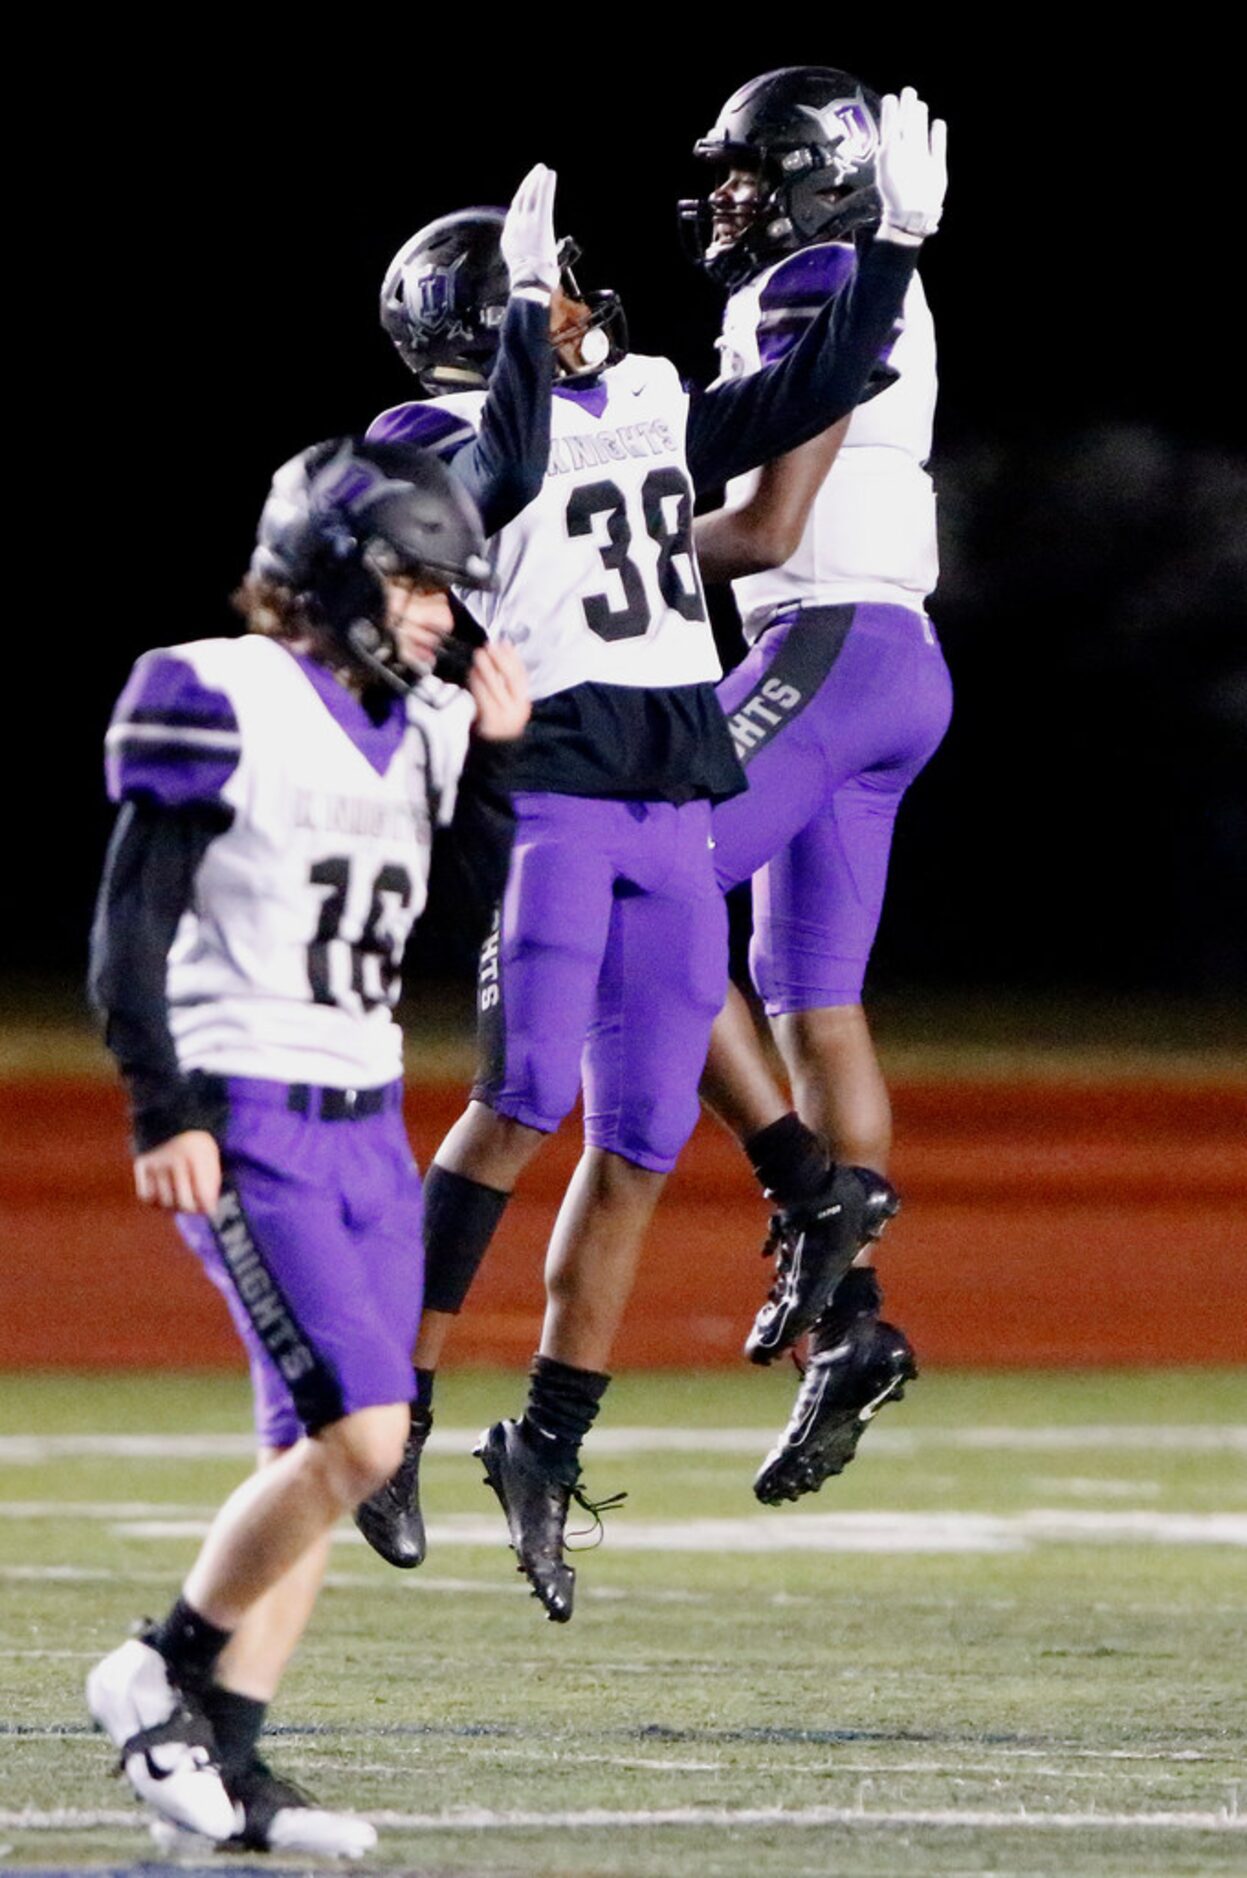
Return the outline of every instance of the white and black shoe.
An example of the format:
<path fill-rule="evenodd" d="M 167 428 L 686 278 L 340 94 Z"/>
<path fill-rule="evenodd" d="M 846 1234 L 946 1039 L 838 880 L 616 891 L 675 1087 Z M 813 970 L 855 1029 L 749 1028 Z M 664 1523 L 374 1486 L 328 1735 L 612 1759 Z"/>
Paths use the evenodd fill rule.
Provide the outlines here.
<path fill-rule="evenodd" d="M 136 1794 L 163 1819 L 217 1843 L 228 1839 L 236 1828 L 235 1809 L 220 1774 L 211 1724 L 194 1694 L 176 1684 L 165 1658 L 143 1638 L 131 1638 L 96 1665 L 86 1679 L 86 1700 L 90 1713 L 120 1751 L 120 1765 Z"/>
<path fill-rule="evenodd" d="M 371 1823 L 360 1815 L 326 1809 L 297 1784 L 279 1776 L 257 1757 L 243 1772 L 228 1779 L 227 1786 L 233 1805 L 233 1830 L 224 1843 L 229 1850 L 289 1852 L 340 1858 L 360 1858 L 375 1847 L 378 1835 Z M 152 1837 L 164 1854 L 190 1853 L 203 1848 L 202 1838 L 158 1818 L 151 1826 Z"/>

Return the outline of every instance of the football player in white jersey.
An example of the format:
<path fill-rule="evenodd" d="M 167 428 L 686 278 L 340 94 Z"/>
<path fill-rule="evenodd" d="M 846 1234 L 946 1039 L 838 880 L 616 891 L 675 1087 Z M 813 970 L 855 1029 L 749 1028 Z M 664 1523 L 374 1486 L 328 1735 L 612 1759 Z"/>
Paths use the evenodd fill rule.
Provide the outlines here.
<path fill-rule="evenodd" d="M 726 990 L 726 920 L 712 865 L 710 807 L 738 793 L 743 780 L 713 685 L 719 670 L 692 543 L 693 495 L 811 438 L 858 402 L 887 340 L 911 275 L 916 250 L 887 223 L 865 253 L 851 288 L 815 314 L 800 342 L 776 365 L 703 391 L 685 386 L 668 360 L 626 353 L 616 297 L 582 293 L 567 249 L 547 257 L 554 343 L 563 374 L 554 391 L 548 471 L 541 495 L 491 543 L 497 584 L 475 607 L 491 640 L 513 643 L 527 666 L 536 702 L 517 768 L 517 842 L 497 931 L 482 955 L 479 997 L 483 1064 L 468 1109 L 437 1152 L 428 1183 L 426 1312 L 416 1353 L 418 1398 L 404 1470 L 359 1518 L 368 1537 L 393 1563 L 413 1565 L 424 1555 L 416 1476 L 438 1355 L 522 1168 L 571 1107 L 583 1077 L 586 1149 L 555 1224 L 547 1261 L 547 1311 L 524 1418 L 491 1427 L 477 1450 L 506 1512 L 518 1560 L 551 1620 L 572 1615 L 574 1576 L 563 1555 L 563 1523 L 579 1477 L 579 1449 L 607 1386 L 609 1353 L 658 1193 L 694 1125 L 709 1029 Z M 498 217 L 472 210 L 423 228 L 398 256 L 383 289 L 383 318 L 427 392 L 479 381 L 489 351 Z M 369 434 L 415 438 L 436 448 L 471 426 L 480 392 L 461 390 L 387 411 Z M 875 1187 L 851 1195 L 861 1240 Z M 890 205 L 904 213 L 903 186 Z"/>
<path fill-rule="evenodd" d="M 505 766 L 530 713 L 527 680 L 513 648 L 484 646 L 470 655 L 463 689 L 427 676 L 454 624 L 446 588 L 480 589 L 490 578 L 480 517 L 463 484 L 476 476 L 498 522 L 540 482 L 546 451 L 548 295 L 508 320 L 495 391 L 464 478 L 416 446 L 338 439 L 312 447 L 277 472 L 239 603 L 250 632 L 155 650 L 137 661 L 106 739 L 109 791 L 120 807 L 92 935 L 92 992 L 132 1097 L 138 1197 L 177 1213 L 180 1232 L 224 1295 L 251 1362 L 262 1465 L 221 1509 L 170 1613 L 91 1670 L 86 1698 L 166 1844 L 185 1833 L 238 1848 L 362 1855 L 377 1837 L 367 1820 L 323 1808 L 265 1766 L 256 1748 L 266 1709 L 316 1602 L 333 1524 L 394 1472 L 409 1432 L 410 1350 L 421 1306 L 421 1186 L 402 1122 L 401 1039 L 392 1015 L 404 942 L 425 901 L 435 830 L 445 830 L 460 893 L 485 931 L 506 874 L 514 823 Z M 543 172 L 521 191 L 514 228 L 549 215 L 553 180 Z"/>
<path fill-rule="evenodd" d="M 937 574 L 934 496 L 927 469 L 936 391 L 935 341 L 922 283 L 915 272 L 885 355 L 890 381 L 840 425 L 728 489 L 724 509 L 699 519 L 694 534 L 705 576 L 731 582 L 751 652 L 719 690 L 750 789 L 715 812 L 716 867 L 724 889 L 753 877 L 751 971 L 792 1084 L 795 1113 L 769 1073 L 744 997 L 733 988 L 713 1035 L 702 1095 L 740 1139 L 768 1196 L 779 1204 L 769 1248 L 777 1254 L 776 1281 L 745 1346 L 763 1364 L 811 1331 L 811 1355 L 789 1427 L 755 1479 L 757 1497 L 771 1504 L 817 1488 L 851 1459 L 866 1422 L 917 1373 L 904 1332 L 879 1320 L 881 1293 L 838 1209 L 864 1176 L 885 1176 L 891 1143 L 890 1105 L 861 1003 L 862 980 L 880 916 L 894 819 L 904 791 L 940 743 L 951 713 L 950 679 L 924 606 Z M 854 280 L 861 236 L 881 212 L 876 180 L 881 102 L 856 79 L 830 67 L 793 67 L 766 74 L 736 91 L 694 153 L 721 171 L 712 194 L 681 207 L 697 258 L 729 292 L 720 342 L 723 374 L 736 383 L 796 344 L 816 305 Z M 897 1199 L 882 1185 L 867 1232 L 875 1237 Z M 930 233 L 939 208 L 912 221 L 914 234 Z"/>

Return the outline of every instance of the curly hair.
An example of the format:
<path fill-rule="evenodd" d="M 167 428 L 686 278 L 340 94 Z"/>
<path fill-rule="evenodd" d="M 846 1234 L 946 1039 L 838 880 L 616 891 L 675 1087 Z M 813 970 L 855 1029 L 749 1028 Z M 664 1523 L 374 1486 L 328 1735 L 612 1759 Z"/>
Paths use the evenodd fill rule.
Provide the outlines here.
<path fill-rule="evenodd" d="M 285 641 L 324 638 L 327 629 L 310 614 L 305 598 L 286 585 L 248 572 L 230 599 L 231 606 L 244 619 L 250 631 Z"/>
<path fill-rule="evenodd" d="M 344 675 L 354 683 L 359 681 L 362 668 L 333 633 L 310 609 L 306 597 L 279 582 L 249 572 L 231 596 L 230 604 L 245 620 L 248 630 L 290 644 L 302 645 L 310 656 L 336 674 Z"/>

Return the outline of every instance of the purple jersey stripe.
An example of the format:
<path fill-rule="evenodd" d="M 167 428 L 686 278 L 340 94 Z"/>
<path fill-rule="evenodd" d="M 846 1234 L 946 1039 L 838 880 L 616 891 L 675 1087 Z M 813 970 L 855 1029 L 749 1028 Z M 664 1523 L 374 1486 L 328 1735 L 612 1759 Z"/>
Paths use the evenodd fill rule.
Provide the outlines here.
<path fill-rule="evenodd" d="M 400 441 L 414 443 L 448 459 L 475 437 L 474 427 L 460 415 L 441 409 L 436 404 L 413 402 L 390 408 L 373 420 L 366 434 L 368 441 Z"/>
<path fill-rule="evenodd" d="M 134 666 L 113 713 L 112 722 L 161 722 L 193 726 L 202 729 L 238 731 L 238 722 L 231 702 L 224 692 L 204 686 L 190 663 L 161 648 L 142 655 Z"/>
<path fill-rule="evenodd" d="M 824 244 L 799 251 L 781 263 L 761 290 L 759 304 L 762 312 L 793 305 L 803 305 L 813 310 L 824 300 L 838 295 L 852 276 L 856 265 L 856 252 L 851 246 Z"/>
<path fill-rule="evenodd" d="M 595 418 L 600 419 L 606 410 L 609 394 L 607 387 L 599 380 L 585 386 L 556 384 L 552 389 L 555 396 L 577 404 Z"/>
<path fill-rule="evenodd" d="M 807 328 L 813 316 L 813 311 L 805 314 L 773 314 L 759 325 L 758 334 L 759 361 L 763 367 L 785 357 Z M 868 383 L 868 394 L 873 395 L 895 381 L 899 374 L 889 363 L 892 350 L 903 329 L 903 320 L 898 319 L 881 351 Z"/>
<path fill-rule="evenodd" d="M 238 752 L 229 755 L 191 751 L 183 744 L 135 744 L 120 742 L 109 747 L 106 760 L 106 777 L 110 799 L 118 803 L 137 799 L 151 801 L 171 809 L 218 801 L 238 762 Z"/>
<path fill-rule="evenodd" d="M 384 714 L 378 722 L 373 718 L 361 699 L 345 688 L 325 666 L 301 653 L 294 653 L 296 661 L 335 721 L 379 775 L 385 775 L 403 740 L 408 722 L 405 702 L 396 694 L 385 700 Z"/>
<path fill-rule="evenodd" d="M 758 330 L 759 358 L 762 366 L 769 365 L 785 357 L 807 328 L 813 315 L 811 314 L 776 317 Z"/>
<path fill-rule="evenodd" d="M 236 715 L 227 694 L 204 685 L 189 663 L 161 649 L 139 658 L 118 701 L 106 741 L 106 778 L 109 796 L 117 802 L 142 796 L 170 807 L 217 799 L 240 759 L 240 737 Z"/>

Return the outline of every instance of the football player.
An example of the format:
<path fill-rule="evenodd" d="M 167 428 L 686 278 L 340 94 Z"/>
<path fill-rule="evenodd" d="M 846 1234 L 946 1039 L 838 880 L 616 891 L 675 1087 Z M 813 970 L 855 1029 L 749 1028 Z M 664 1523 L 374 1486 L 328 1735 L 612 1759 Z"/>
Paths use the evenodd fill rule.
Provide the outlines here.
<path fill-rule="evenodd" d="M 714 812 L 715 868 L 724 889 L 753 876 L 752 975 L 793 1087 L 794 1113 L 770 1075 L 743 995 L 734 988 L 714 1030 L 702 1093 L 744 1146 L 765 1193 L 778 1204 L 769 1247 L 777 1253 L 776 1281 L 745 1345 L 754 1361 L 768 1363 L 810 1329 L 811 1355 L 788 1428 L 754 1481 L 758 1498 L 775 1503 L 814 1489 L 851 1459 L 866 1422 L 917 1373 L 904 1332 L 880 1320 L 880 1285 L 845 1223 L 844 1201 L 875 1176 L 866 1229 L 873 1238 L 897 1203 L 885 1181 L 892 1135 L 889 1101 L 861 1003 L 863 977 L 879 920 L 895 816 L 905 791 L 939 745 L 951 714 L 951 682 L 924 604 L 937 576 L 934 498 L 927 470 L 936 390 L 934 327 L 916 272 L 885 356 L 891 382 L 836 427 L 729 488 L 725 508 L 699 519 L 694 535 L 705 576 L 731 582 L 751 652 L 718 691 L 750 789 Z M 720 344 L 725 379 L 741 383 L 790 351 L 826 295 L 846 290 L 858 272 L 863 235 L 879 217 L 879 142 L 894 107 L 842 70 L 798 66 L 766 74 L 736 91 L 694 153 L 720 173 L 708 197 L 680 206 L 699 261 L 729 291 Z M 939 208 L 903 225 L 915 238 L 932 232 Z"/>
<path fill-rule="evenodd" d="M 709 1028 L 726 992 L 726 921 L 713 867 L 710 806 L 734 796 L 743 780 L 713 684 L 719 672 L 692 541 L 693 494 L 810 440 L 858 402 L 892 327 L 913 270 L 916 246 L 898 232 L 916 176 L 888 172 L 889 215 L 847 290 L 826 302 L 782 361 L 704 392 L 684 386 L 669 361 L 625 352 L 621 311 L 613 294 L 581 292 L 568 247 L 546 257 L 553 345 L 558 358 L 548 470 L 542 493 L 491 545 L 497 585 L 476 606 L 490 640 L 515 644 L 527 667 L 536 703 L 516 771 L 517 841 L 497 927 L 483 951 L 479 987 L 482 1063 L 469 1107 L 437 1151 L 426 1190 L 426 1310 L 415 1358 L 419 1393 L 402 1474 L 359 1515 L 367 1536 L 394 1563 L 415 1565 L 423 1555 L 417 1465 L 431 1410 L 432 1371 L 521 1170 L 572 1105 L 583 1075 L 586 1148 L 555 1223 L 547 1261 L 547 1311 L 523 1420 L 494 1424 L 476 1449 L 506 1513 L 519 1562 L 551 1620 L 572 1616 L 574 1576 L 563 1555 L 564 1520 L 579 1479 L 579 1450 L 609 1381 L 606 1364 L 647 1226 L 664 1180 L 694 1125 Z M 482 383 L 495 316 L 497 216 L 475 210 L 429 225 L 399 254 L 383 289 L 383 319 L 426 391 Z M 474 422 L 478 388 L 397 407 L 377 420 L 371 435 L 451 442 Z"/>
<path fill-rule="evenodd" d="M 137 661 L 106 738 L 110 794 L 120 806 L 92 935 L 92 991 L 132 1097 L 138 1198 L 177 1213 L 180 1232 L 225 1296 L 251 1363 L 262 1465 L 222 1508 L 167 1617 L 108 1655 L 88 1676 L 86 1700 L 167 1842 L 181 1830 L 236 1847 L 361 1855 L 376 1841 L 369 1822 L 323 1808 L 268 1768 L 256 1750 L 268 1703 L 314 1607 L 333 1524 L 395 1471 L 408 1433 L 411 1349 L 420 1310 L 421 1185 L 402 1126 L 401 1039 L 392 1017 L 405 938 L 424 905 L 435 830 L 445 829 L 462 897 L 475 902 L 482 934 L 505 881 L 513 825 L 505 761 L 529 714 L 527 679 L 515 651 L 504 644 L 471 653 L 464 691 L 426 676 L 453 624 L 446 588 L 479 589 L 490 580 L 481 521 L 460 479 L 418 447 L 343 439 L 312 446 L 277 472 L 239 602 L 250 632 L 153 651 Z M 506 316 L 502 356 L 469 467 L 498 522 L 540 484 L 548 445 L 548 294 Z M 549 211 L 552 180 L 536 179 L 506 233 Z M 490 450 L 509 436 L 521 454 L 489 476 Z"/>

